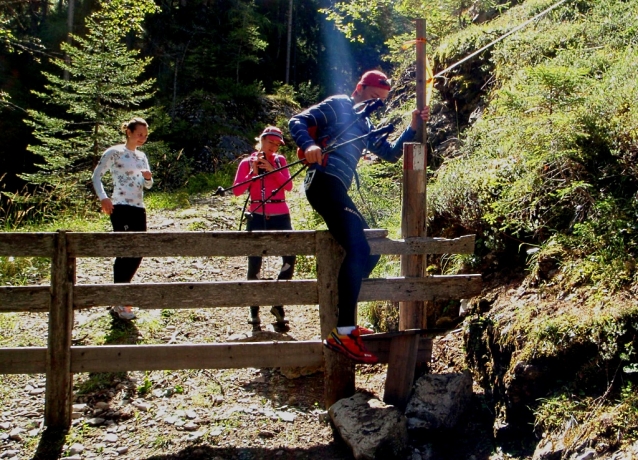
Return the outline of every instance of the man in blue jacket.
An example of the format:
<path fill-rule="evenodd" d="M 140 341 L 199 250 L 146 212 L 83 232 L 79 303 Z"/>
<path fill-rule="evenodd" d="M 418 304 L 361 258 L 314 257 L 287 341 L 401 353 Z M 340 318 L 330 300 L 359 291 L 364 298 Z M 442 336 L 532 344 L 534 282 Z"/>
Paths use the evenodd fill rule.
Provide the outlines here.
<path fill-rule="evenodd" d="M 370 134 L 374 127 L 366 112 L 357 111 L 357 104 L 376 99 L 386 100 L 391 88 L 391 82 L 383 72 L 374 70 L 364 73 L 351 97 L 340 95 L 330 97 L 291 118 L 289 122 L 290 131 L 298 147 L 302 150 L 309 165 L 304 184 L 307 199 L 311 205 L 324 219 L 330 232 L 346 253 L 338 278 L 339 312 L 337 326 L 323 342 L 326 347 L 341 353 L 358 362 L 373 364 L 379 359 L 364 346 L 361 335 L 373 332 L 357 325 L 356 316 L 357 301 L 363 278 L 367 278 L 378 261 L 380 256 L 372 256 L 363 230 L 369 227 L 348 194 L 360 158 L 368 151 L 387 161 L 397 162 L 403 154 L 403 143 L 414 139 L 420 120 L 427 121 L 430 114 L 428 108 L 413 111 L 410 125 L 394 143 L 387 142 L 384 138 Z M 327 142 L 331 145 L 342 145 L 325 155 L 320 145 Z"/>

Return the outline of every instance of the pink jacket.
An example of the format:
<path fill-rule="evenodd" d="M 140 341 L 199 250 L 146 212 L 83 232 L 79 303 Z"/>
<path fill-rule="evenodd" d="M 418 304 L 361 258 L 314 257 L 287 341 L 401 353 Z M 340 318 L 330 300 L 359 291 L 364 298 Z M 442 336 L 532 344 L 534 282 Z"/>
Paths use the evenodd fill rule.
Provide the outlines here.
<path fill-rule="evenodd" d="M 288 167 L 277 172 L 271 173 L 259 179 L 253 181 L 249 181 L 253 177 L 251 161 L 254 161 L 258 152 L 255 152 L 240 162 L 237 171 L 233 185 L 248 181 L 247 183 L 233 188 L 234 195 L 239 196 L 249 189 L 250 197 L 250 203 L 248 207 L 249 211 L 259 214 L 274 215 L 289 214 L 289 209 L 285 199 L 285 191 L 291 191 L 293 187 L 292 181 L 289 181 L 290 177 L 290 173 Z M 276 170 L 287 165 L 285 157 L 279 154 L 274 154 L 273 157 L 268 159 Z M 266 204 L 262 205 L 263 198 L 266 198 Z M 262 184 L 264 193 L 262 198 Z M 273 190 L 278 190 L 274 195 Z"/>

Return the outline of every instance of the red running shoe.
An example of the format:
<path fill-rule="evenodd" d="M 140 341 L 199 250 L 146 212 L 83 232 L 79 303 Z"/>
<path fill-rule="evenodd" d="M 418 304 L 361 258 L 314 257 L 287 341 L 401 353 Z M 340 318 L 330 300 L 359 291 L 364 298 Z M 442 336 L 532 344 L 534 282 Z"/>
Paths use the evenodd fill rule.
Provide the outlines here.
<path fill-rule="evenodd" d="M 370 329 L 365 327 L 359 326 L 359 334 L 362 335 L 366 335 L 373 334 L 376 332 L 372 329 Z"/>
<path fill-rule="evenodd" d="M 327 339 L 323 341 L 324 346 L 334 351 L 342 354 L 357 362 L 369 364 L 374 364 L 378 362 L 378 358 L 367 350 L 361 338 L 362 332 L 360 327 L 356 326 L 354 330 L 348 334 L 339 334 L 337 328 L 333 329 Z"/>

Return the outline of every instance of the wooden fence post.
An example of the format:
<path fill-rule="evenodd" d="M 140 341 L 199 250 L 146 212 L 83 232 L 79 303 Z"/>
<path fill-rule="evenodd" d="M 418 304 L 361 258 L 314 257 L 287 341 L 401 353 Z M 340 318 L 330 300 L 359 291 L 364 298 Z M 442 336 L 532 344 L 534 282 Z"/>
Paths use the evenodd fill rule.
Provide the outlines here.
<path fill-rule="evenodd" d="M 426 237 L 426 169 L 427 161 L 425 144 L 405 143 L 404 149 L 403 193 L 402 212 L 402 238 Z M 391 346 L 383 401 L 402 410 L 406 407 L 415 375 L 418 350 L 419 336 L 415 335 L 393 339 Z M 426 303 L 422 301 L 407 301 L 399 303 L 399 330 L 418 329 L 425 329 L 427 325 L 427 316 Z M 401 275 L 405 277 L 415 277 L 420 278 L 425 276 L 426 255 L 401 255 Z M 417 36 L 419 37 L 419 24 L 417 20 Z M 417 39 L 417 52 L 419 51 L 419 43 Z M 417 70 L 419 66 L 417 53 Z"/>
<path fill-rule="evenodd" d="M 51 283 L 51 298 L 49 314 L 49 322 L 46 373 L 45 416 L 45 426 L 55 429 L 68 429 L 71 424 L 72 387 L 71 354 L 73 319 L 73 288 L 75 281 L 75 259 L 68 257 L 66 231 L 58 231 L 55 241 L 54 255 L 52 260 Z"/>
<path fill-rule="evenodd" d="M 338 311 L 337 307 L 338 301 L 338 273 L 344 254 L 343 250 L 328 231 L 317 231 L 316 236 L 316 254 L 318 298 L 321 333 L 321 340 L 325 339 L 333 328 L 337 326 Z M 326 409 L 339 400 L 353 395 L 355 388 L 355 375 L 353 362 L 346 357 L 324 347 L 324 400 Z"/>
<path fill-rule="evenodd" d="M 406 143 L 404 149 L 403 193 L 402 212 L 402 238 L 426 236 L 426 149 L 424 144 Z M 423 301 L 400 302 L 400 313 L 399 330 L 416 329 L 426 328 L 426 314 Z M 425 255 L 401 255 L 401 275 L 407 277 L 425 277 L 425 266 L 426 260 Z"/>

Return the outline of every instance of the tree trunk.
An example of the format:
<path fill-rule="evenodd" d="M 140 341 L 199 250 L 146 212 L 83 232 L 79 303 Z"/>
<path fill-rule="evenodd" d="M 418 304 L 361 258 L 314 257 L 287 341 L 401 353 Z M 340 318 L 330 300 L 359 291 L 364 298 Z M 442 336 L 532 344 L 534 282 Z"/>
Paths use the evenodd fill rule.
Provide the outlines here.
<path fill-rule="evenodd" d="M 71 34 L 73 33 L 74 13 L 75 0 L 68 0 L 67 23 L 67 44 L 72 45 L 72 39 Z M 64 80 L 68 81 L 70 77 L 68 70 L 64 69 Z M 67 65 L 71 62 L 69 58 L 68 55 L 65 55 L 65 61 Z"/>
<path fill-rule="evenodd" d="M 285 84 L 289 84 L 290 71 L 291 51 L 292 22 L 293 12 L 293 0 L 289 0 L 288 22 L 287 33 L 287 44 L 286 61 L 286 65 Z"/>

